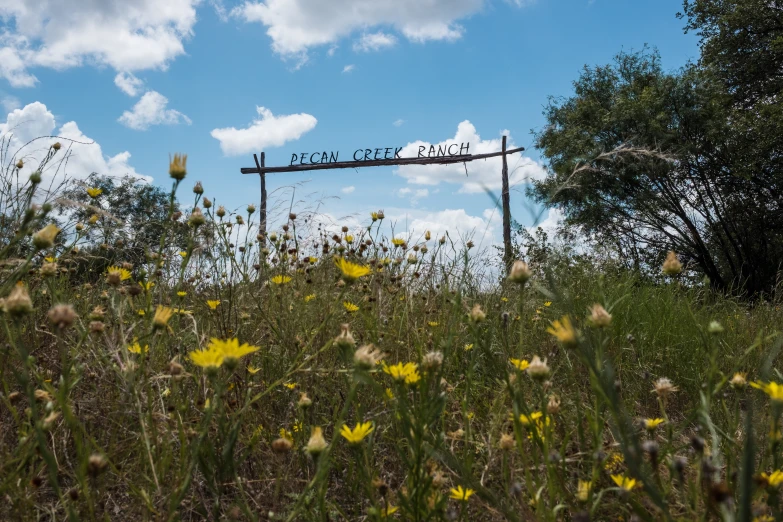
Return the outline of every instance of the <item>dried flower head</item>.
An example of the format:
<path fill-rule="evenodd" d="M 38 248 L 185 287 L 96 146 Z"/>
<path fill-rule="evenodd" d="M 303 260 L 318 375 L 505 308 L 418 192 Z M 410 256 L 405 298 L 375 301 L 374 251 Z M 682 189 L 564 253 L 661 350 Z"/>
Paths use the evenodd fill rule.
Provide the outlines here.
<path fill-rule="evenodd" d="M 50 309 L 48 313 L 48 319 L 56 328 L 61 330 L 70 327 L 78 317 L 72 305 L 68 304 L 57 304 Z"/>
<path fill-rule="evenodd" d="M 529 280 L 532 275 L 532 272 L 527 264 L 524 261 L 518 260 L 513 263 L 509 275 L 508 280 L 515 283 L 523 285 Z"/>
<path fill-rule="evenodd" d="M 474 323 L 479 323 L 483 322 L 486 318 L 486 313 L 484 312 L 479 304 L 474 304 L 469 315 L 470 321 Z"/>
<path fill-rule="evenodd" d="M 13 316 L 20 317 L 33 311 L 33 304 L 28 292 L 23 283 L 18 282 L 11 291 L 9 295 L 5 300 L 4 309 L 7 313 Z"/>
<path fill-rule="evenodd" d="M 311 435 L 306 447 L 306 451 L 311 455 L 315 456 L 320 454 L 326 449 L 327 443 L 323 435 L 321 427 L 313 427 Z"/>
<path fill-rule="evenodd" d="M 669 276 L 673 276 L 677 275 L 682 272 L 682 265 L 674 251 L 669 251 L 665 260 L 662 266 L 662 270 L 664 274 Z"/>
<path fill-rule="evenodd" d="M 540 359 L 539 356 L 534 356 L 528 366 L 527 371 L 528 375 L 534 379 L 539 380 L 543 380 L 547 378 L 550 374 L 550 369 L 547 364 L 546 359 Z"/>
<path fill-rule="evenodd" d="M 370 369 L 376 366 L 383 358 L 383 354 L 375 348 L 376 347 L 371 344 L 361 346 L 357 349 L 354 355 L 354 363 L 358 369 Z"/>
<path fill-rule="evenodd" d="M 589 319 L 591 324 L 595 327 L 600 328 L 609 326 L 611 324 L 612 316 L 613 315 L 609 314 L 601 304 L 596 303 L 592 306 L 590 310 L 591 314 Z"/>
<path fill-rule="evenodd" d="M 654 382 L 654 388 L 652 392 L 657 394 L 660 397 L 664 399 L 674 392 L 678 391 L 678 387 L 674 386 L 670 379 L 662 377 Z"/>

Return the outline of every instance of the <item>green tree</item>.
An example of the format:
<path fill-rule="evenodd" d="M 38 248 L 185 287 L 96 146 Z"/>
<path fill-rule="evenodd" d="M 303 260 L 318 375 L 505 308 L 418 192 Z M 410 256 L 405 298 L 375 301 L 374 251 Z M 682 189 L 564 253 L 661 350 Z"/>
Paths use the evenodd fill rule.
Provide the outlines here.
<path fill-rule="evenodd" d="M 611 246 L 630 264 L 640 269 L 658 267 L 665 250 L 674 249 L 709 278 L 714 287 L 725 290 L 732 289 L 754 294 L 773 291 L 783 249 L 783 217 L 778 196 L 779 180 L 763 172 L 753 171 L 745 147 L 746 132 L 733 129 L 734 106 L 724 86 L 710 71 L 694 64 L 669 74 L 662 69 L 658 53 L 647 50 L 635 53 L 620 53 L 611 65 L 585 68 L 574 84 L 575 94 L 569 98 L 551 98 L 544 112 L 548 125 L 536 135 L 537 145 L 549 161 L 550 172 L 545 180 L 534 184 L 531 193 L 538 201 L 563 208 L 567 222 L 601 243 Z"/>
<path fill-rule="evenodd" d="M 69 203 L 61 214 L 84 225 L 83 233 L 90 245 L 82 248 L 82 259 L 89 260 L 82 264 L 79 271 L 90 270 L 94 273 L 102 273 L 109 265 L 127 262 L 139 267 L 144 262 L 148 252 L 157 252 L 169 209 L 170 195 L 158 187 L 129 176 L 117 179 L 93 173 L 82 183 L 73 184 L 63 192 L 60 200 Z M 169 254 L 184 249 L 187 244 L 187 225 L 180 219 L 169 234 L 169 240 L 166 246 Z M 94 199 L 87 194 L 87 188 L 99 188 L 102 192 Z M 180 210 L 177 203 L 174 211 Z M 91 217 L 96 222 L 90 224 Z"/>

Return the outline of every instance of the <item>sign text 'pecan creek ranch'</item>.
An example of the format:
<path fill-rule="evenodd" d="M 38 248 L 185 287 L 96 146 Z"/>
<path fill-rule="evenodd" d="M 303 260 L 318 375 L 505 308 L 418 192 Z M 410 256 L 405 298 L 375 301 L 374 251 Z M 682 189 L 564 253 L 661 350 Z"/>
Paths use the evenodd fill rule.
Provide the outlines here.
<path fill-rule="evenodd" d="M 431 158 L 465 156 L 470 154 L 470 143 L 449 143 L 445 144 L 433 145 L 428 146 L 419 145 L 417 158 Z M 384 147 L 378 148 L 356 149 L 352 155 L 353 161 L 377 161 L 402 159 L 400 154 L 404 147 Z M 339 151 L 321 152 L 305 152 L 292 154 L 289 166 L 298 165 L 339 163 Z"/>

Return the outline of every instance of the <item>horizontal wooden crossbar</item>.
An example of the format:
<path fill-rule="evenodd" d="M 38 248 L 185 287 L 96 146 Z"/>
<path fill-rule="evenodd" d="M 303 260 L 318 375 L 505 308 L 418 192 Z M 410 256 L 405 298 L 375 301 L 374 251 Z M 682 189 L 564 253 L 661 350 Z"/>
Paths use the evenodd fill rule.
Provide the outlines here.
<path fill-rule="evenodd" d="M 241 174 L 260 174 L 317 170 L 357 168 L 377 166 L 406 165 L 449 164 L 467 162 L 516 153 L 524 151 L 524 146 L 506 151 L 482 154 L 416 158 L 405 158 L 385 160 L 351 161 L 343 161 L 339 162 L 283 166 L 284 167 L 259 167 L 241 168 Z"/>

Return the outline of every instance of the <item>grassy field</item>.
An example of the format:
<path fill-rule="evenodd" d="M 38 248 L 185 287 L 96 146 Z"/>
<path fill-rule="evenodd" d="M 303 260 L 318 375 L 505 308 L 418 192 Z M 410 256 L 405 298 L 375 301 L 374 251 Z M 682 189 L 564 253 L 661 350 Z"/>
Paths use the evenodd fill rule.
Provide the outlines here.
<path fill-rule="evenodd" d="M 172 252 L 164 236 L 143 264 L 85 273 L 70 269 L 85 262 L 83 232 L 109 218 L 100 214 L 55 247 L 56 230 L 45 228 L 42 210 L 20 225 L 16 240 L 3 248 L 3 304 L 0 361 L 0 520 L 305 520 L 689 520 L 781 520 L 779 487 L 783 482 L 780 425 L 783 377 L 778 371 L 783 313 L 778 302 L 744 303 L 680 281 L 675 262 L 666 266 L 671 275 L 653 280 L 580 257 L 527 267 L 517 263 L 510 278 L 493 279 L 479 267 L 489 259 L 446 237 L 383 238 L 383 215 L 367 216 L 365 228 L 299 238 L 303 218 L 292 215 L 284 227 L 257 238 L 252 208 L 237 215 L 226 214 L 197 195 L 194 207 L 178 220 L 189 225 L 188 246 Z M 115 258 L 122 247 L 106 245 Z M 208 249 L 206 236 L 218 238 Z"/>

